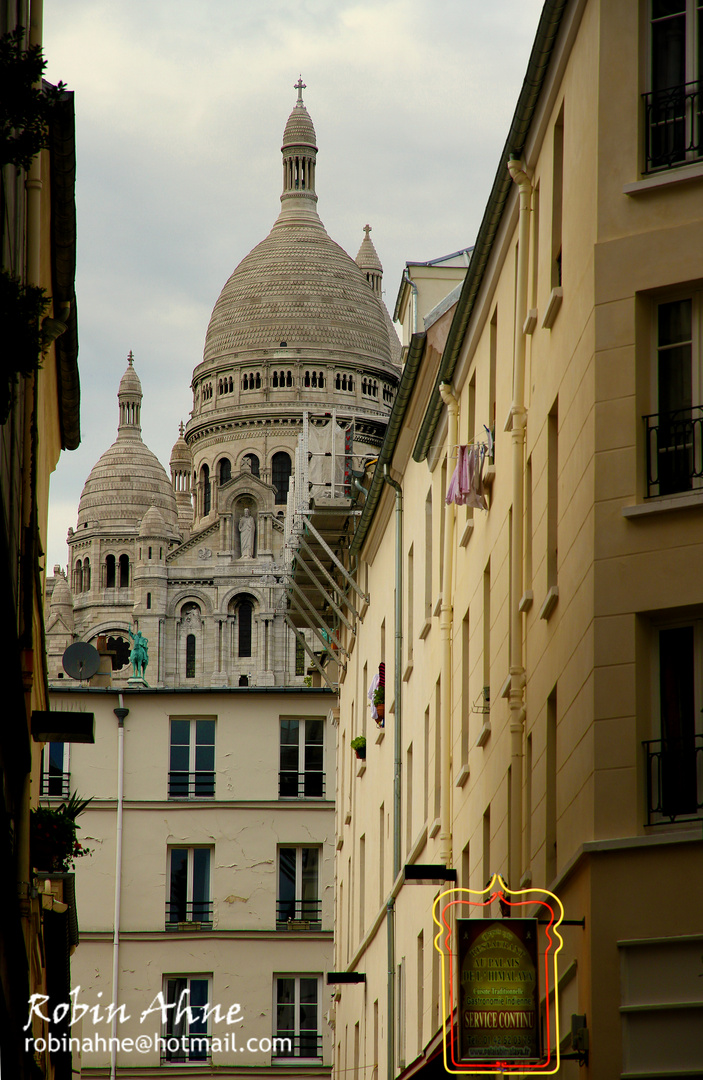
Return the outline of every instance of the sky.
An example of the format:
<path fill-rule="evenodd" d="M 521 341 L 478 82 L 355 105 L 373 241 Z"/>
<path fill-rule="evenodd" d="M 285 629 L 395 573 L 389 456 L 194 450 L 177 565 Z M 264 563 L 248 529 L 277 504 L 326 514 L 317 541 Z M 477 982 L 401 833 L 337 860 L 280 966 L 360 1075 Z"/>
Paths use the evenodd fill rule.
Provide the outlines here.
<path fill-rule="evenodd" d="M 51 482 L 47 569 L 67 563 L 66 530 L 75 525 L 81 490 L 92 466 L 117 437 L 117 389 L 131 349 L 143 389 L 142 436 L 167 470 L 179 423 L 190 418 L 192 370 L 201 360 L 208 320 L 223 285 L 243 257 L 268 233 L 280 209 L 282 132 L 297 95 L 293 85 L 302 73 L 305 103 L 316 128 L 318 212 L 330 236 L 354 258 L 367 222 L 384 269 L 384 298 L 392 314 L 405 262 L 431 259 L 473 245 L 523 79 L 543 0 L 214 0 L 55 0 L 45 6 L 44 24 L 45 77 L 75 92 L 78 226 L 77 298 L 81 395 L 81 446 L 63 454 Z"/>

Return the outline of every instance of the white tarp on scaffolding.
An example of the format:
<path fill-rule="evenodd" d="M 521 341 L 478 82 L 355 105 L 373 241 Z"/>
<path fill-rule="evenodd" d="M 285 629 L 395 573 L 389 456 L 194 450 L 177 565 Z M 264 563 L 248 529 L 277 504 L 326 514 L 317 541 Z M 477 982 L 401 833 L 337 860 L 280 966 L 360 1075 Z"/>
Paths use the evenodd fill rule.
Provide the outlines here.
<path fill-rule="evenodd" d="M 353 439 L 353 425 L 349 423 L 339 424 L 334 416 L 321 421 L 317 420 L 308 422 L 308 476 L 310 487 L 310 496 L 314 499 L 341 497 L 350 493 L 352 451 Z"/>

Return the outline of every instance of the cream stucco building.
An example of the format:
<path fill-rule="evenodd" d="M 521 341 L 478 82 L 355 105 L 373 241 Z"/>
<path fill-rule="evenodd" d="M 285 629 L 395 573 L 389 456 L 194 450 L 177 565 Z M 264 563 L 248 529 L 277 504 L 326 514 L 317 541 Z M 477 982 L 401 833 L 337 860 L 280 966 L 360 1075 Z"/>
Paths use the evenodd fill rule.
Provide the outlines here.
<path fill-rule="evenodd" d="M 559 1075 L 605 1078 L 703 1076 L 701 950 L 703 776 L 700 619 L 703 612 L 703 507 L 700 434 L 703 250 L 703 153 L 698 122 L 701 13 L 696 3 L 632 3 L 627 0 L 546 0 L 525 79 L 463 285 L 451 302 L 438 306 L 412 334 L 386 436 L 350 549 L 370 599 L 356 636 L 341 634 L 351 656 L 340 682 L 335 967 L 366 981 L 337 986 L 334 1061 L 339 1075 L 395 1077 L 443 1072 L 441 970 L 431 909 L 445 868 L 459 886 L 480 892 L 497 872 L 511 889 L 549 888 L 566 908 L 558 986 L 560 1029 L 542 984 L 543 1053 L 553 1071 L 558 1041 L 563 1054 Z M 444 502 L 461 447 L 483 460 L 483 491 L 473 484 L 473 506 Z M 380 664 L 385 665 L 385 728 L 370 719 L 367 693 Z M 426 884 L 411 883 L 404 867 L 434 865 Z M 366 737 L 365 760 L 355 758 L 349 742 Z M 588 1064 L 580 1070 L 576 1057 L 588 1038 Z"/>

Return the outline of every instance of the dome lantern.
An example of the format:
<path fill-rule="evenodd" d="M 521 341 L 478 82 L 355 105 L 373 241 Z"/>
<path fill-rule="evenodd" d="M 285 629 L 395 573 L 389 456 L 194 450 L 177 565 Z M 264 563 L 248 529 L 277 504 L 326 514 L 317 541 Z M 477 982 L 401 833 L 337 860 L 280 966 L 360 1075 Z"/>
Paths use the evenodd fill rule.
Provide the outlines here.
<path fill-rule="evenodd" d="M 143 394 L 140 380 L 133 366 L 134 358 L 131 349 L 128 355 L 128 366 L 121 380 L 118 392 L 119 418 L 118 427 L 118 438 L 128 436 L 141 438 L 140 413 Z"/>

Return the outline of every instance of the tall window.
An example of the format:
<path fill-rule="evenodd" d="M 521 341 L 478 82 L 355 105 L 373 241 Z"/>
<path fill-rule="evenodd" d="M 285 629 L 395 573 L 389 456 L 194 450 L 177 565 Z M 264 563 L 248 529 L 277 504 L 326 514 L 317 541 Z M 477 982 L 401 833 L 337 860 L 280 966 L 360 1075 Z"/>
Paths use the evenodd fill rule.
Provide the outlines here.
<path fill-rule="evenodd" d="M 251 602 L 245 599 L 240 602 L 237 609 L 238 615 L 238 654 L 240 658 L 252 657 L 252 623 L 253 607 Z"/>
<path fill-rule="evenodd" d="M 258 456 L 253 453 L 244 454 L 244 459 L 247 460 L 250 466 L 252 475 L 259 477 L 260 475 L 260 462 Z"/>
<path fill-rule="evenodd" d="M 165 995 L 168 1019 L 165 1026 L 163 1060 L 172 1063 L 184 1063 L 194 1061 L 207 1061 L 210 1053 L 206 1012 L 209 1001 L 211 976 L 174 976 L 165 977 Z"/>
<path fill-rule="evenodd" d="M 300 676 L 305 675 L 306 657 L 305 650 L 301 641 L 297 637 L 295 640 L 295 672 L 296 676 Z"/>
<path fill-rule="evenodd" d="M 700 0 L 650 0 L 650 51 L 649 92 L 644 95 L 646 123 L 645 142 L 645 170 L 665 168 L 700 159 L 703 154 L 703 93 L 700 82 L 703 72 L 703 5 Z"/>
<path fill-rule="evenodd" d="M 196 670 L 196 639 L 195 635 L 191 633 L 186 636 L 186 678 L 195 678 Z"/>
<path fill-rule="evenodd" d="M 211 510 L 211 491 L 209 467 L 207 465 L 203 465 L 201 471 L 201 480 L 203 492 L 203 516 L 207 516 Z"/>
<path fill-rule="evenodd" d="M 70 778 L 68 758 L 69 743 L 55 742 L 46 744 L 42 752 L 42 766 L 40 792 L 41 797 L 59 797 L 64 799 L 68 798 L 70 791 Z"/>
<path fill-rule="evenodd" d="M 116 581 L 116 561 L 114 555 L 111 554 L 106 556 L 105 567 L 105 588 L 114 588 Z"/>
<path fill-rule="evenodd" d="M 231 479 L 231 462 L 229 458 L 223 457 L 219 462 L 218 466 L 219 472 L 219 484 L 223 485 Z"/>
<path fill-rule="evenodd" d="M 206 847 L 176 848 L 169 848 L 169 897 L 166 907 L 166 924 L 192 923 L 192 922 L 212 924 L 211 881 L 211 849 Z"/>
<path fill-rule="evenodd" d="M 272 483 L 276 491 L 275 504 L 285 504 L 287 500 L 291 470 L 291 460 L 289 455 L 284 452 L 277 452 L 272 459 Z"/>
<path fill-rule="evenodd" d="M 319 977 L 315 975 L 280 975 L 275 977 L 275 1037 L 279 1041 L 274 1043 L 273 1056 L 279 1058 L 296 1058 L 317 1059 L 322 1057 L 322 1040 L 320 1032 L 319 999 Z"/>
<path fill-rule="evenodd" d="M 302 922 L 306 928 L 321 929 L 321 906 L 319 882 L 320 849 L 316 847 L 278 847 L 278 896 L 276 918 L 277 929 L 289 929 L 291 923 Z"/>
<path fill-rule="evenodd" d="M 215 721 L 211 719 L 171 719 L 169 774 L 169 798 L 205 798 L 214 796 L 215 782 Z"/>
<path fill-rule="evenodd" d="M 320 719 L 283 718 L 280 723 L 280 752 L 279 797 L 322 797 L 324 793 L 323 750 L 323 735 L 324 721 Z"/>
<path fill-rule="evenodd" d="M 126 553 L 119 556 L 119 587 L 124 588 L 129 587 L 130 583 L 129 564 L 129 557 Z"/>
<path fill-rule="evenodd" d="M 701 377 L 701 316 L 702 298 L 700 294 L 658 304 L 656 311 L 656 368 L 654 374 L 656 390 L 656 412 L 646 418 L 647 430 L 647 449 L 648 495 L 663 495 L 692 489 L 703 483 L 703 435 L 701 431 L 703 416 Z"/>

